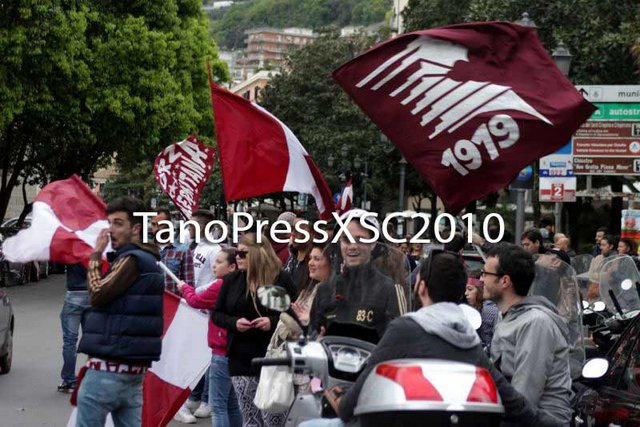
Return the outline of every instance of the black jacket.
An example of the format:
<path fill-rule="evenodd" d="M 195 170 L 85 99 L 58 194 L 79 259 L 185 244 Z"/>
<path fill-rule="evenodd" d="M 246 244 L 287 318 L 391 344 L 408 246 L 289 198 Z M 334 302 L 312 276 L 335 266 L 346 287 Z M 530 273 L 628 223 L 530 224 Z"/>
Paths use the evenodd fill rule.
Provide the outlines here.
<path fill-rule="evenodd" d="M 225 276 L 213 313 L 213 323 L 227 330 L 227 356 L 229 360 L 229 372 L 231 376 L 255 376 L 259 375 L 259 369 L 252 368 L 251 363 L 252 358 L 265 356 L 266 350 L 279 319 L 280 313 L 266 308 L 260 304 L 259 300 L 255 298 L 255 307 L 251 296 L 247 294 L 246 271 L 236 271 Z M 252 320 L 264 316 L 269 317 L 271 324 L 270 332 L 257 329 L 250 329 L 243 333 L 237 331 L 236 324 L 237 320 L 241 318 Z M 291 296 L 291 301 L 295 300 L 296 292 L 290 275 L 282 270 L 278 276 L 274 284 L 285 288 Z"/>
<path fill-rule="evenodd" d="M 439 359 L 467 363 L 483 367 L 489 370 L 499 390 L 502 402 L 509 417 L 508 421 L 520 426 L 544 426 L 548 427 L 555 425 L 539 418 L 532 407 L 526 403 L 525 399 L 514 389 L 489 361 L 480 345 L 467 350 L 454 346 L 436 335 L 428 333 L 417 323 L 406 315 L 391 322 L 364 370 L 353 387 L 341 399 L 339 409 L 339 417 L 346 422 L 352 418 L 361 389 L 367 377 L 376 365 L 385 361 L 407 358 L 430 359 Z"/>
<path fill-rule="evenodd" d="M 333 323 L 345 324 L 350 323 L 376 330 L 378 337 L 381 337 L 390 321 L 400 315 L 404 310 L 403 303 L 405 298 L 404 291 L 401 286 L 395 286 L 393 280 L 379 271 L 376 267 L 369 263 L 358 267 L 346 268 L 343 273 L 329 280 L 318 285 L 318 290 L 313 302 L 310 317 L 310 331 L 318 332 L 321 326 L 330 329 Z"/>

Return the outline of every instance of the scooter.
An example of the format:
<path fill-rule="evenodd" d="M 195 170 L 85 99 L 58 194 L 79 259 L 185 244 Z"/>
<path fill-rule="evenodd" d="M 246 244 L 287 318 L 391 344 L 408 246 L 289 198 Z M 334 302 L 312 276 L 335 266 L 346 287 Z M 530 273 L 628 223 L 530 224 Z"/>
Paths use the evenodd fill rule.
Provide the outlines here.
<path fill-rule="evenodd" d="M 407 359 L 383 362 L 370 372 L 360 395 L 355 411 L 359 424 L 365 426 L 431 425 L 436 426 L 498 426 L 504 411 L 497 389 L 489 372 L 485 369 L 462 363 L 434 360 Z M 323 389 L 330 389 L 336 386 L 347 387 L 355 382 L 365 367 L 375 347 L 372 343 L 351 337 L 326 335 L 317 341 L 310 342 L 303 338 L 296 342 L 287 342 L 287 356 L 280 358 L 257 358 L 252 361 L 255 366 L 288 366 L 295 373 L 313 376 L 319 379 L 323 387 L 298 395 L 290 408 L 285 427 L 296 426 L 302 422 L 313 419 L 335 417 L 323 397 Z M 288 306 L 286 293 L 276 287 L 264 286 L 258 290 L 261 303 L 284 308 Z M 470 308 L 468 313 L 477 313 Z M 352 325 L 347 329 L 356 330 Z"/>

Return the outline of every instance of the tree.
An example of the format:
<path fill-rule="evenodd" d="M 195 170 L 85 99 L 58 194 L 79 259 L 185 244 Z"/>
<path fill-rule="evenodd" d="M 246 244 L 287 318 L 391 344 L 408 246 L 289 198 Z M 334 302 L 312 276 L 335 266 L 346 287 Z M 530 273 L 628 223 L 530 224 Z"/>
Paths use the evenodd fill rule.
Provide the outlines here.
<path fill-rule="evenodd" d="M 215 78 L 221 82 L 229 78 L 226 68 L 217 58 L 216 46 L 208 39 L 207 18 L 202 14 L 199 1 L 185 0 L 122 2 L 87 0 L 72 2 L 51 0 L 37 3 L 24 0 L 4 4 L 0 24 L 0 53 L 3 59 L 0 69 L 0 150 L 3 154 L 0 193 L 0 219 L 4 216 L 12 190 L 22 180 L 34 180 L 41 184 L 77 173 L 86 179 L 96 167 L 110 162 L 114 155 L 124 169 L 132 167 L 142 159 L 153 158 L 163 146 L 176 141 L 194 130 L 211 134 L 212 126 L 205 61 L 211 60 Z"/>
<path fill-rule="evenodd" d="M 640 76 L 636 71 L 631 52 L 632 46 L 637 43 L 640 36 L 640 6 L 636 0 L 622 0 L 614 2 L 604 2 L 597 0 L 556 0 L 533 2 L 526 0 L 466 0 L 458 2 L 451 2 L 444 0 L 411 0 L 404 14 L 408 31 L 422 30 L 438 26 L 463 22 L 503 20 L 512 22 L 521 18 L 522 12 L 528 12 L 538 27 L 537 31 L 544 46 L 551 53 L 561 39 L 568 47 L 574 56 L 569 77 L 575 84 L 628 84 L 640 81 Z"/>
<path fill-rule="evenodd" d="M 331 77 L 331 72 L 368 48 L 385 35 L 374 37 L 358 36 L 346 38 L 340 38 L 338 32 L 327 30 L 314 43 L 297 50 L 289 55 L 283 73 L 273 78 L 262 94 L 261 104 L 290 127 L 327 177 L 334 192 L 339 190 L 338 177 L 343 171 L 340 165 L 342 160 L 341 149 L 343 145 L 347 147 L 347 156 L 351 161 L 357 156 L 368 162 L 367 194 L 373 209 L 379 211 L 397 208 L 398 171 L 399 153 L 390 145 L 382 143 L 380 131 L 348 97 Z M 421 180 L 407 179 L 409 193 L 423 192 L 425 188 Z M 357 195 L 362 193 L 363 181 L 354 183 L 354 191 Z M 334 157 L 334 167 L 329 166 L 329 155 Z"/>

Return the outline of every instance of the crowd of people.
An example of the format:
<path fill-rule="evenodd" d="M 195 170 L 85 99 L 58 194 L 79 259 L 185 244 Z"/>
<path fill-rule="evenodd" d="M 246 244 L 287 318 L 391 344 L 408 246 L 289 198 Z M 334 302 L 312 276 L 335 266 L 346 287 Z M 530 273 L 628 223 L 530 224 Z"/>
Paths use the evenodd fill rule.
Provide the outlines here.
<path fill-rule="evenodd" d="M 353 420 L 353 410 L 367 373 L 380 361 L 402 358 L 434 358 L 465 362 L 488 368 L 497 385 L 506 410 L 505 421 L 518 425 L 569 425 L 571 414 L 570 338 L 567 323 L 545 297 L 528 296 L 535 274 L 534 254 L 548 253 L 569 264 L 575 255 L 565 234 L 547 235 L 548 243 L 539 229 L 527 230 L 521 237 L 521 246 L 508 243 L 488 244 L 475 237 L 485 251 L 486 261 L 481 270 L 470 270 L 462 257 L 466 239 L 460 234 L 444 245 L 427 248 L 420 244 L 363 243 L 374 234 L 360 223 L 357 209 L 346 227 L 355 241 L 342 236 L 337 244 L 300 242 L 300 231 L 292 232 L 289 245 L 258 238 L 255 231 L 244 232 L 237 243 L 218 244 L 194 239 L 215 216 L 207 210 L 194 211 L 190 228 L 191 243 L 142 244 L 142 219 L 132 214 L 144 210 L 137 200 L 123 197 L 107 205 L 109 228 L 101 233 L 87 271 L 79 264 L 67 269 L 68 290 L 61 315 L 64 342 L 61 392 L 76 389 L 75 360 L 79 326 L 83 329 L 78 351 L 90 357 L 78 376 L 82 378 L 77 394 L 78 426 L 102 425 L 109 412 L 118 426 L 140 425 L 143 373 L 160 357 L 162 328 L 162 294 L 164 289 L 182 296 L 191 307 L 210 311 L 208 342 L 212 354 L 210 368 L 173 419 L 186 424 L 210 416 L 214 426 L 282 426 L 288 414 L 261 410 L 254 402 L 261 372 L 250 361 L 282 349 L 286 341 L 301 337 L 304 325 L 311 340 L 330 334 L 349 334 L 347 324 L 363 326 L 359 336 L 378 344 L 365 371 L 350 390 L 325 390 L 326 395 L 335 405 L 339 419 L 311 421 L 309 425 L 339 425 Z M 600 228 L 594 250 L 592 287 L 597 285 L 597 267 L 614 252 L 637 255 L 633 240 L 614 238 Z M 263 305 L 257 295 L 260 286 L 281 285 L 290 296 L 296 319 Z M 476 332 L 457 306 L 464 302 L 481 312 L 482 325 Z M 151 222 L 153 236 L 162 232 L 161 221 L 173 219 L 169 209 L 160 209 Z M 113 251 L 108 272 L 102 276 L 100 256 L 110 240 Z M 293 376 L 296 394 L 308 390 L 310 379 L 302 375 Z M 160 259 L 180 280 L 176 283 L 155 264 Z M 301 219 L 290 211 L 279 216 L 293 226 Z M 380 227 L 373 217 L 361 217 L 372 227 Z"/>

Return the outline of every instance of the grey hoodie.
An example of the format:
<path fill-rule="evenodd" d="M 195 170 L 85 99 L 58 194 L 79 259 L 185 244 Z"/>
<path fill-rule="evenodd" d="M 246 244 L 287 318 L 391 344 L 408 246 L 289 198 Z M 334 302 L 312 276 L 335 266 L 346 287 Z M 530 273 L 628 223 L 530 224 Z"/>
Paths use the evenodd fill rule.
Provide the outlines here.
<path fill-rule="evenodd" d="M 453 303 L 442 302 L 422 308 L 416 312 L 411 312 L 406 315 L 421 326 L 426 332 L 437 336 L 454 346 L 463 349 L 469 349 L 481 344 L 479 337 L 458 305 Z"/>
<path fill-rule="evenodd" d="M 528 296 L 520 303 L 512 306 L 497 325 L 494 334 L 491 349 L 491 359 L 507 378 L 511 378 L 511 383 L 535 408 L 552 416 L 562 423 L 569 423 L 571 418 L 571 401 L 572 397 L 569 354 L 569 330 L 565 321 L 557 312 L 555 308 L 546 298 L 538 296 Z"/>

